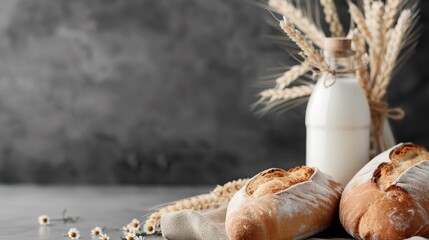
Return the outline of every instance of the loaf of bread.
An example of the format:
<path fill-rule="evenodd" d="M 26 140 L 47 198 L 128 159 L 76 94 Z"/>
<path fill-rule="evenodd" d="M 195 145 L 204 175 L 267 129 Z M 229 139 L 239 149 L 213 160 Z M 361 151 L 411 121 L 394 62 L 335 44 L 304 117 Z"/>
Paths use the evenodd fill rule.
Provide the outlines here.
<path fill-rule="evenodd" d="M 276 168 L 266 170 L 258 174 L 249 180 L 233 197 L 229 203 L 226 216 L 226 228 L 227 234 L 230 240 L 258 240 L 301 239 L 315 234 L 327 228 L 331 222 L 337 210 L 342 189 L 341 184 L 335 181 L 329 176 L 321 172 L 317 169 L 304 166 L 293 168 L 288 171 Z"/>
<path fill-rule="evenodd" d="M 346 186 L 340 202 L 340 220 L 347 232 L 357 239 L 404 239 L 413 236 L 429 237 L 429 154 L 425 148 L 410 143 L 398 145 L 379 155 L 372 160 L 359 171 Z"/>

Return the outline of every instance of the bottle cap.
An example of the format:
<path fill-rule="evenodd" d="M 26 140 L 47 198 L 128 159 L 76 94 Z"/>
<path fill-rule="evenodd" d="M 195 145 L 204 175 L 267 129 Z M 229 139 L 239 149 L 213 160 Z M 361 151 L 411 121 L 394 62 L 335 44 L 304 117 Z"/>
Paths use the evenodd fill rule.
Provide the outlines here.
<path fill-rule="evenodd" d="M 324 49 L 329 51 L 342 52 L 350 51 L 351 49 L 351 39 L 347 38 L 335 37 L 331 38 L 326 38 L 324 42 Z"/>
<path fill-rule="evenodd" d="M 328 54 L 329 56 L 342 58 L 343 57 L 347 57 L 353 55 L 353 52 L 351 48 L 351 43 L 352 43 L 351 39 L 347 38 L 334 37 L 332 38 L 325 38 L 324 44 L 325 54 Z"/>

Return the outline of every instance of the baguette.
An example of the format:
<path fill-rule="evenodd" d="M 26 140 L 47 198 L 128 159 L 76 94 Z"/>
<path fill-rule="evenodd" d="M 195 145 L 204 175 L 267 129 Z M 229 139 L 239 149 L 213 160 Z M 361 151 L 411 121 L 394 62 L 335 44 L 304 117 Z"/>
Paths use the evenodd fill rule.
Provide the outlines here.
<path fill-rule="evenodd" d="M 329 176 L 314 168 L 304 166 L 290 169 L 289 172 L 278 168 L 268 169 L 258 174 L 248 181 L 233 197 L 228 205 L 226 217 L 226 228 L 227 234 L 230 240 L 259 240 L 302 239 L 315 234 L 327 228 L 332 220 L 337 209 L 342 188 L 340 183 L 336 182 Z"/>
<path fill-rule="evenodd" d="M 424 147 L 407 143 L 400 144 L 377 156 L 361 169 L 346 186 L 340 202 L 340 220 L 347 232 L 357 239 L 403 239 L 415 236 L 429 237 L 429 154 Z"/>

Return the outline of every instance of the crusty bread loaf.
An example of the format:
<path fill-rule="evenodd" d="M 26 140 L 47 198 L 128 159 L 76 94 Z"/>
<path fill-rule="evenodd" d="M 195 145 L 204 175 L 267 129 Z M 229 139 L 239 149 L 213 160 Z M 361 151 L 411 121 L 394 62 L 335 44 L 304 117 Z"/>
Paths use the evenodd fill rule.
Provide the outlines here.
<path fill-rule="evenodd" d="M 226 219 L 226 230 L 230 240 L 260 240 L 299 239 L 307 237 L 319 232 L 328 227 L 337 209 L 342 188 L 340 183 L 336 182 L 329 176 L 321 172 L 317 169 L 303 166 L 291 169 L 287 171 L 277 168 L 269 169 L 258 174 L 248 181 L 233 197 L 228 205 Z"/>
<path fill-rule="evenodd" d="M 340 220 L 348 233 L 359 239 L 404 239 L 413 236 L 429 237 L 429 154 L 424 147 L 409 143 L 400 144 L 377 156 L 361 169 L 347 185 L 343 193 L 340 204 Z"/>

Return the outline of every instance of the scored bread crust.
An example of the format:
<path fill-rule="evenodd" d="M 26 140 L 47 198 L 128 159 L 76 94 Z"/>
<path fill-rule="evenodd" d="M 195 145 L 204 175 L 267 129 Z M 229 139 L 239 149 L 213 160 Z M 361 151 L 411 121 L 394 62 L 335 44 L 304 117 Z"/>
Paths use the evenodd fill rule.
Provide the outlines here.
<path fill-rule="evenodd" d="M 429 227 L 429 154 L 424 147 L 419 146 L 409 143 L 398 145 L 384 152 L 373 159 L 359 171 L 345 187 L 340 203 L 340 220 L 347 232 L 357 239 L 404 239 L 413 236 L 429 237 Z"/>
<path fill-rule="evenodd" d="M 230 240 L 243 240 L 247 239 L 258 240 L 302 239 L 324 230 L 328 227 L 334 216 L 337 209 L 342 188 L 340 183 L 336 182 L 329 176 L 321 172 L 317 169 L 304 166 L 292 169 L 288 171 L 276 168 L 266 170 L 258 174 L 248 181 L 233 197 L 228 205 L 226 217 L 226 228 L 227 234 Z"/>

